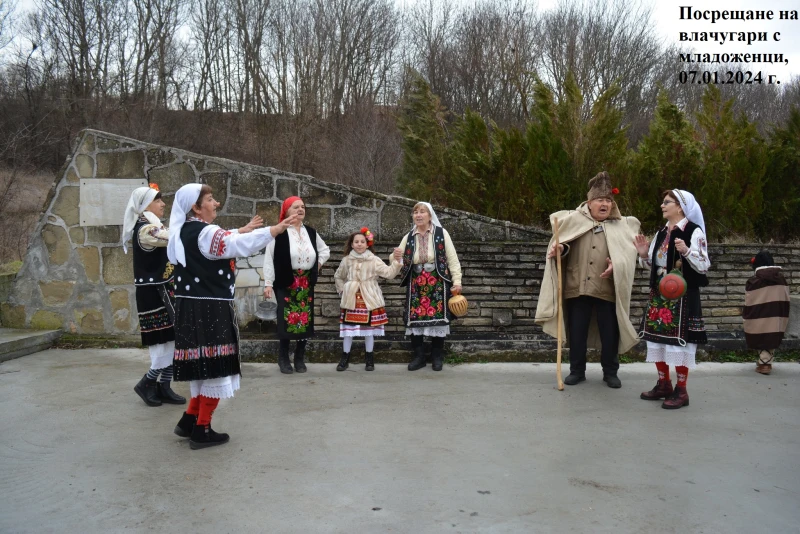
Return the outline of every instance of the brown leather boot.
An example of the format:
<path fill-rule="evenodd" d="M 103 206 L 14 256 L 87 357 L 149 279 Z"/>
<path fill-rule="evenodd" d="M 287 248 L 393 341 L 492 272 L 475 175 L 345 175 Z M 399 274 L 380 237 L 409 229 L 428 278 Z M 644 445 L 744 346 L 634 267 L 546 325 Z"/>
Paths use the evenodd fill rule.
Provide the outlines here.
<path fill-rule="evenodd" d="M 671 380 L 665 379 L 667 380 L 658 380 L 654 388 L 649 391 L 641 393 L 640 398 L 646 400 L 658 400 L 667 398 L 673 394 L 673 388 Z"/>
<path fill-rule="evenodd" d="M 689 406 L 689 397 L 685 387 L 676 386 L 672 395 L 665 400 L 662 404 L 662 408 L 667 409 L 678 409 L 684 406 Z"/>

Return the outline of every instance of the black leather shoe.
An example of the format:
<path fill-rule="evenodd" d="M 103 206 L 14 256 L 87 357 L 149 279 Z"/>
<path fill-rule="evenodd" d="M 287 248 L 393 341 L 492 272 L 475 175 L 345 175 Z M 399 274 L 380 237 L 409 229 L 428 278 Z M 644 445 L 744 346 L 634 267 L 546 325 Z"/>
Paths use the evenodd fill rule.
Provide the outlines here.
<path fill-rule="evenodd" d="M 568 385 L 575 385 L 581 382 L 586 380 L 585 374 L 581 373 L 580 374 L 571 372 L 564 380 L 564 383 Z"/>
<path fill-rule="evenodd" d="M 349 362 L 350 354 L 348 353 L 344 353 L 343 351 L 340 361 L 337 366 L 336 369 L 338 371 L 342 371 L 346 370 L 349 366 Z"/>
<path fill-rule="evenodd" d="M 185 411 L 183 415 L 174 429 L 174 433 L 179 436 L 185 438 L 190 437 L 197 420 L 197 416 L 188 414 Z"/>
<path fill-rule="evenodd" d="M 191 438 L 189 442 L 190 448 L 193 450 L 205 448 L 223 444 L 229 442 L 229 435 L 226 433 L 216 433 L 210 426 L 195 425 L 192 431 Z"/>
<path fill-rule="evenodd" d="M 155 379 L 150 379 L 145 375 L 134 388 L 134 390 L 147 405 L 152 407 L 161 406 L 162 402 L 158 395 L 157 383 Z"/>
<path fill-rule="evenodd" d="M 603 381 L 607 383 L 608 387 L 616 389 L 621 388 L 621 380 L 615 375 L 604 375 Z"/>
<path fill-rule="evenodd" d="M 170 382 L 159 382 L 157 387 L 158 395 L 159 399 L 164 403 L 173 404 L 185 404 L 187 399 L 177 394 L 172 390 L 170 386 Z"/>

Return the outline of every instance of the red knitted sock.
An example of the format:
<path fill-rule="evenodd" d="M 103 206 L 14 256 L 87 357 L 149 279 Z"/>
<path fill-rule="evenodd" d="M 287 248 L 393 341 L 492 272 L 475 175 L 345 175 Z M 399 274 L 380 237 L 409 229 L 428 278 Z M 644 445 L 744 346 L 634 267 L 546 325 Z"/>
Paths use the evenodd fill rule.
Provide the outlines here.
<path fill-rule="evenodd" d="M 689 370 L 688 371 L 688 367 L 682 366 L 676 366 L 677 382 L 677 386 L 685 388 Z"/>
<path fill-rule="evenodd" d="M 196 425 L 208 426 L 210 424 L 213 413 L 219 403 L 219 399 L 215 398 L 211 398 L 199 395 L 200 405 L 199 413 Z"/>
<path fill-rule="evenodd" d="M 655 364 L 657 368 L 659 376 L 659 380 L 670 380 L 670 376 L 669 365 L 665 362 L 656 362 Z"/>
<path fill-rule="evenodd" d="M 200 406 L 199 397 L 192 397 L 185 412 L 189 415 L 193 415 L 197 416 L 199 414 L 199 410 Z"/>

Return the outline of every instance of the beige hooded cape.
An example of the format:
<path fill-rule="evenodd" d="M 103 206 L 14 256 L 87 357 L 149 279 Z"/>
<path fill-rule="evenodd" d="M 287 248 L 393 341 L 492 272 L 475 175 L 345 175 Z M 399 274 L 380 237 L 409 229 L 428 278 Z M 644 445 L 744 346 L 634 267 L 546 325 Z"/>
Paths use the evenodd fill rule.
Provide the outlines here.
<path fill-rule="evenodd" d="M 613 266 L 613 276 L 616 298 L 616 313 L 620 330 L 619 353 L 624 353 L 636 345 L 639 340 L 629 318 L 630 303 L 636 264 L 637 252 L 633 243 L 634 237 L 639 233 L 640 221 L 634 217 L 622 217 L 615 202 L 609 217 L 605 222 L 605 232 L 610 256 Z M 557 276 L 556 259 L 547 260 L 536 310 L 535 321 L 543 327 L 544 332 L 553 337 L 557 337 Z M 554 218 L 559 220 L 559 238 L 561 243 L 568 243 L 592 230 L 596 224 L 589 213 L 588 205 L 585 201 L 575 210 L 563 210 L 550 215 L 551 226 L 555 229 Z M 587 343 L 588 348 L 601 349 L 601 344 L 596 320 L 591 320 Z M 564 328 L 564 343 L 569 338 L 565 323 Z M 551 247 L 556 239 L 554 235 L 550 242 Z"/>

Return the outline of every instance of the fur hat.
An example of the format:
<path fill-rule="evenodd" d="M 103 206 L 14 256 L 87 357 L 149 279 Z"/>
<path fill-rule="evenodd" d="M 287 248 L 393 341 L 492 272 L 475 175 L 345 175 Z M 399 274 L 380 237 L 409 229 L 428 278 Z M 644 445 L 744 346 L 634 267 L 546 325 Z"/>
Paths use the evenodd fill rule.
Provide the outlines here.
<path fill-rule="evenodd" d="M 589 191 L 587 197 L 589 201 L 599 198 L 609 198 L 613 200 L 613 195 L 618 193 L 617 188 L 612 188 L 610 175 L 606 171 L 602 171 L 589 181 Z"/>

